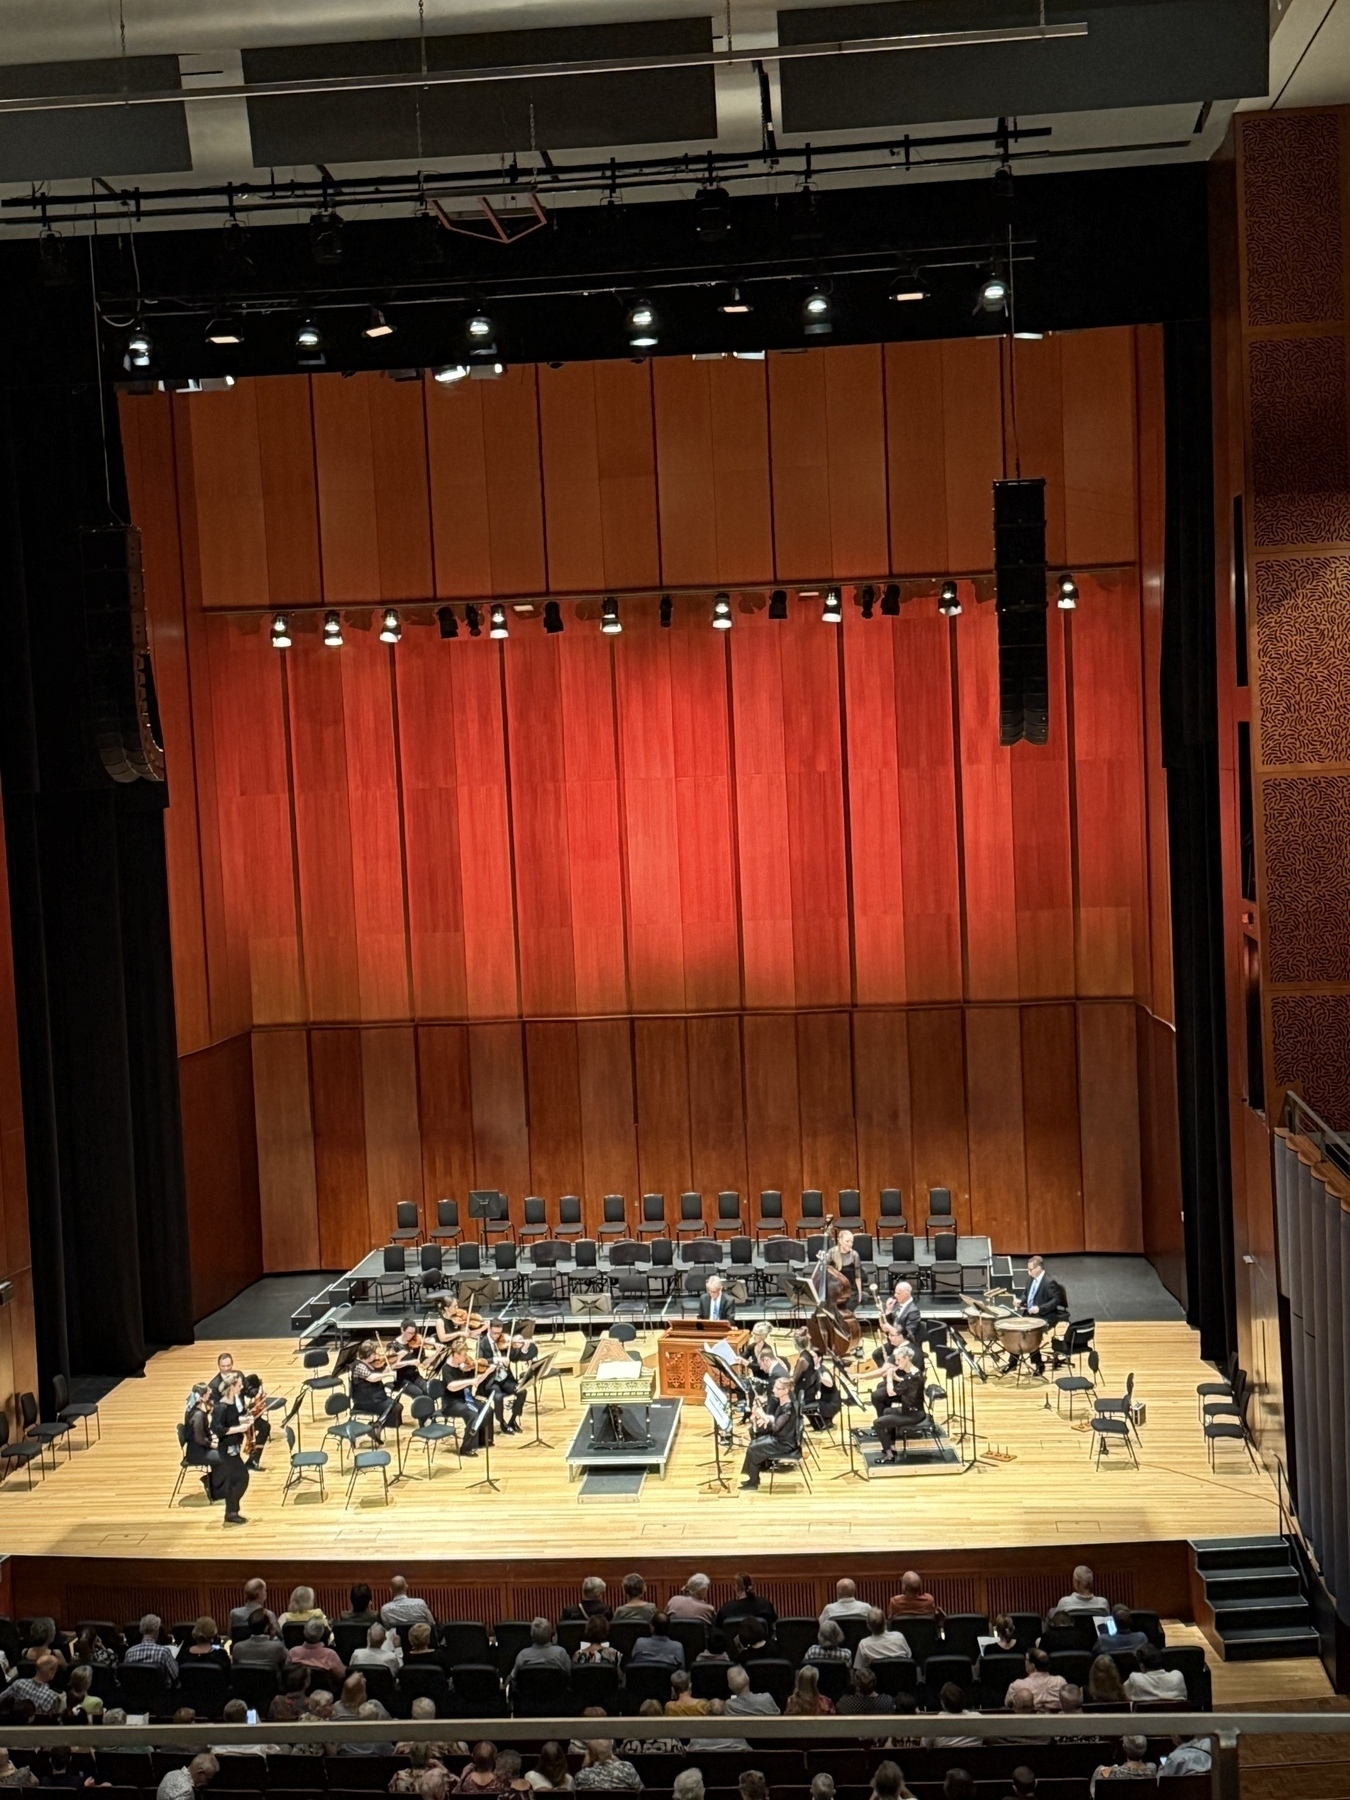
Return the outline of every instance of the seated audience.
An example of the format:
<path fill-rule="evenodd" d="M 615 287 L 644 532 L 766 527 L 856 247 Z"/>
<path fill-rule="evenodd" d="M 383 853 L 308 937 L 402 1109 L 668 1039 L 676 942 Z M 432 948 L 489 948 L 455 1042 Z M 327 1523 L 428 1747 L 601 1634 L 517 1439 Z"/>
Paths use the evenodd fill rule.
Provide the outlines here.
<path fill-rule="evenodd" d="M 683 1753 L 683 1743 L 677 1738 L 656 1737 L 652 1738 L 635 1738 L 624 1741 L 619 1747 L 619 1757 L 625 1757 L 647 1754 L 679 1755 Z M 663 1704 L 652 1697 L 640 1703 L 637 1716 L 658 1718 L 664 1716 Z M 586 1747 L 584 1743 L 578 1746 L 584 1754 Z M 603 1708 L 598 1710 L 601 1716 L 605 1716 Z"/>
<path fill-rule="evenodd" d="M 598 1611 L 587 1616 L 581 1641 L 573 1659 L 575 1663 L 598 1663 L 617 1664 L 620 1660 L 620 1650 L 608 1641 L 609 1625 L 607 1612 Z"/>
<path fill-rule="evenodd" d="M 244 1636 L 250 1629 L 251 1614 L 259 1609 L 263 1610 L 269 1623 L 276 1630 L 278 1623 L 276 1616 L 267 1607 L 267 1584 L 262 1578 L 255 1577 L 246 1582 L 243 1589 L 243 1603 L 231 1610 L 228 1623 L 229 1632 L 232 1639 Z"/>
<path fill-rule="evenodd" d="M 973 1710 L 966 1705 L 966 1693 L 957 1683 L 946 1683 L 939 1692 L 939 1718 L 972 1716 Z M 949 1734 L 944 1730 L 940 1735 L 926 1736 L 921 1740 L 923 1748 L 940 1750 L 978 1746 L 984 1743 L 984 1739 L 956 1731 Z"/>
<path fill-rule="evenodd" d="M 699 1652 L 695 1658 L 695 1662 L 713 1662 L 728 1663 L 730 1659 L 726 1635 L 719 1629 L 715 1627 L 709 1629 L 704 1649 Z"/>
<path fill-rule="evenodd" d="M 425 1600 L 409 1594 L 407 1579 L 401 1575 L 393 1575 L 390 1581 L 390 1598 L 379 1610 L 380 1621 L 388 1629 L 402 1630 L 419 1622 L 434 1629 L 434 1615 Z"/>
<path fill-rule="evenodd" d="M 146 1614 L 140 1621 L 140 1641 L 129 1646 L 123 1659 L 125 1665 L 156 1666 L 162 1669 L 171 1685 L 177 1685 L 179 1678 L 178 1662 L 174 1644 L 161 1641 L 162 1622 L 158 1615 Z"/>
<path fill-rule="evenodd" d="M 1209 1737 L 1196 1737 L 1179 1744 L 1171 1753 L 1164 1757 L 1159 1766 L 1159 1777 L 1209 1773 L 1212 1767 L 1212 1756 Z"/>
<path fill-rule="evenodd" d="M 368 1627 L 366 1644 L 353 1651 L 350 1660 L 350 1668 L 354 1670 L 366 1666 L 384 1666 L 396 1674 L 403 1661 L 403 1653 L 395 1634 L 387 1632 L 384 1626 L 376 1619 Z"/>
<path fill-rule="evenodd" d="M 589 1741 L 584 1763 L 574 1779 L 576 1789 L 618 1789 L 641 1791 L 643 1784 L 631 1761 L 616 1757 L 612 1740 L 598 1739 Z M 630 1577 L 625 1582 L 625 1593 L 628 1589 Z"/>
<path fill-rule="evenodd" d="M 685 1664 L 685 1652 L 683 1644 L 669 1636 L 669 1618 L 663 1613 L 657 1612 L 652 1616 L 650 1633 L 637 1639 L 628 1658 L 629 1665 L 666 1665 L 683 1668 Z"/>
<path fill-rule="evenodd" d="M 199 1790 L 208 1786 L 218 1772 L 219 1766 L 215 1757 L 207 1752 L 193 1757 L 190 1763 L 185 1767 L 168 1771 L 158 1784 L 156 1800 L 189 1800 Z"/>
<path fill-rule="evenodd" d="M 865 1667 L 879 1661 L 909 1659 L 911 1655 L 910 1646 L 902 1633 L 892 1628 L 881 1610 L 873 1607 L 868 1614 L 868 1634 L 859 1641 L 853 1657 L 854 1666 Z"/>
<path fill-rule="evenodd" d="M 1080 1624 L 1075 1623 L 1071 1615 L 1057 1607 L 1049 1617 L 1037 1641 L 1037 1646 L 1048 1655 L 1062 1651 L 1079 1651 L 1085 1648 L 1083 1630 Z"/>
<path fill-rule="evenodd" d="M 349 1593 L 350 1607 L 340 1615 L 340 1622 L 348 1624 L 360 1624 L 369 1625 L 378 1621 L 378 1615 L 371 1607 L 371 1590 L 368 1584 L 359 1583 L 352 1586 Z"/>
<path fill-rule="evenodd" d="M 816 1642 L 809 1647 L 806 1653 L 806 1660 L 813 1663 L 831 1662 L 852 1663 L 853 1655 L 847 1645 L 842 1627 L 833 1619 L 823 1619 L 819 1624 Z"/>
<path fill-rule="evenodd" d="M 750 1769 L 742 1772 L 739 1778 L 738 1785 L 739 1800 L 769 1800 L 769 1790 L 767 1780 L 762 1771 Z"/>
<path fill-rule="evenodd" d="M 926 1616 L 941 1619 L 942 1615 L 933 1596 L 923 1588 L 922 1578 L 917 1572 L 908 1571 L 902 1574 L 900 1592 L 890 1598 L 886 1610 L 889 1618 L 912 1616 Z"/>
<path fill-rule="evenodd" d="M 230 1666 L 230 1655 L 221 1642 L 220 1634 L 215 1622 L 210 1616 L 198 1617 L 193 1627 L 191 1638 L 180 1654 L 180 1660 L 185 1657 L 195 1661 L 207 1661 L 214 1662 L 228 1670 Z"/>
<path fill-rule="evenodd" d="M 677 1669 L 671 1673 L 671 1698 L 666 1704 L 664 1709 L 666 1716 L 705 1716 L 708 1709 L 708 1700 L 693 1697 L 691 1689 L 691 1678 L 685 1670 Z"/>
<path fill-rule="evenodd" d="M 547 1618 L 536 1617 L 530 1625 L 530 1642 L 519 1651 L 510 1672 L 510 1681 L 514 1682 L 523 1669 L 551 1668 L 570 1676 L 571 1660 L 566 1649 L 556 1643 L 552 1624 Z M 413 1636 L 417 1634 L 419 1627 L 413 1627 Z"/>
<path fill-rule="evenodd" d="M 7 1748 L 0 1748 L 0 1788 L 25 1787 L 38 1785 L 38 1778 L 31 1768 L 26 1766 L 15 1766 Z"/>
<path fill-rule="evenodd" d="M 268 1667 L 279 1669 L 287 1662 L 287 1650 L 279 1635 L 275 1621 L 264 1608 L 258 1607 L 249 1614 L 247 1625 L 247 1636 L 235 1638 L 232 1660 L 236 1667 Z"/>
<path fill-rule="evenodd" d="M 430 1745 L 420 1742 L 411 1742 L 407 1751 L 409 1767 L 396 1771 L 389 1782 L 387 1791 L 392 1794 L 420 1796 L 420 1800 L 444 1800 L 450 1789 L 450 1777 L 443 1765 L 431 1755 Z"/>
<path fill-rule="evenodd" d="M 611 1610 L 607 1604 L 607 1585 L 603 1578 L 596 1576 L 588 1576 L 582 1581 L 580 1604 L 573 1604 L 565 1607 L 560 1617 L 565 1621 L 574 1621 L 587 1619 L 599 1613 L 609 1619 Z"/>
<path fill-rule="evenodd" d="M 953 1767 L 948 1770 L 945 1777 L 942 1792 L 943 1800 L 976 1800 L 977 1791 L 973 1777 L 964 1769 Z"/>
<path fill-rule="evenodd" d="M 743 1666 L 733 1664 L 728 1668 L 727 1679 L 729 1697 L 726 1703 L 726 1713 L 735 1716 L 777 1716 L 781 1710 L 771 1694 L 752 1691 L 748 1674 Z"/>
<path fill-rule="evenodd" d="M 461 1761 L 469 1757 L 469 1747 L 460 1740 L 428 1741 L 427 1746 L 432 1756 L 448 1768 L 455 1757 Z M 413 1699 L 410 1710 L 411 1721 L 422 1723 L 430 1722 L 437 1717 L 436 1703 L 430 1696 L 418 1695 Z M 402 1756 L 408 1754 L 408 1743 L 402 1742 L 395 1745 L 394 1755 Z"/>
<path fill-rule="evenodd" d="M 23 1701 L 31 1704 L 35 1716 L 40 1720 L 59 1714 L 64 1708 L 63 1698 L 56 1685 L 60 1672 L 60 1665 L 55 1655 L 45 1650 L 35 1664 L 31 1674 L 19 1675 L 4 1692 L 12 1707 Z"/>
<path fill-rule="evenodd" d="M 303 1625 L 312 1619 L 317 1619 L 326 1627 L 328 1622 L 326 1616 L 316 1604 L 313 1588 L 306 1586 L 298 1586 L 291 1591 L 286 1609 L 278 1620 L 279 1625 L 294 1624 Z"/>
<path fill-rule="evenodd" d="M 1037 1778 L 1033 1770 L 1025 1765 L 1020 1765 L 1012 1771 L 1011 1780 L 1012 1786 L 1006 1800 L 1033 1800 L 1037 1790 Z"/>
<path fill-rule="evenodd" d="M 31 1675 L 33 1667 L 43 1654 L 52 1654 L 60 1666 L 65 1666 L 67 1661 L 65 1642 L 58 1632 L 54 1619 L 42 1615 L 33 1619 L 29 1629 L 29 1642 L 21 1653 L 18 1672 L 22 1675 Z"/>
<path fill-rule="evenodd" d="M 871 1789 L 871 1800 L 913 1800 L 913 1796 L 905 1781 L 901 1768 L 894 1761 L 886 1760 L 877 1767 L 872 1778 Z M 831 1794 L 833 1794 L 833 1781 L 831 1777 Z"/>
<path fill-rule="evenodd" d="M 312 1617 L 304 1624 L 302 1641 L 289 1649 L 287 1661 L 292 1664 L 322 1671 L 331 1676 L 339 1683 L 345 1678 L 346 1670 L 341 1658 L 327 1643 L 328 1627 L 322 1618 Z"/>
<path fill-rule="evenodd" d="M 846 1578 L 836 1582 L 836 1599 L 826 1604 L 820 1615 L 821 1623 L 828 1619 L 837 1621 L 846 1618 L 860 1618 L 865 1620 L 870 1610 L 868 1604 L 857 1597 L 856 1583 Z"/>
<path fill-rule="evenodd" d="M 1074 1614 L 1086 1614 L 1108 1615 L 1112 1610 L 1107 1598 L 1095 1594 L 1093 1571 L 1086 1565 L 1077 1565 L 1073 1572 L 1073 1590 L 1058 1601 L 1054 1610 Z"/>
<path fill-rule="evenodd" d="M 549 1740 L 542 1745 L 533 1768 L 525 1772 L 525 1779 L 534 1790 L 541 1792 L 571 1791 L 574 1785 L 565 1754 L 560 1744 L 555 1740 Z"/>
<path fill-rule="evenodd" d="M 665 1610 L 668 1617 L 675 1620 L 699 1622 L 709 1626 L 715 1623 L 717 1615 L 708 1598 L 711 1588 L 711 1579 L 705 1574 L 697 1573 L 690 1576 L 682 1591 L 672 1596 L 667 1602 Z"/>
<path fill-rule="evenodd" d="M 657 1610 L 656 1606 L 646 1598 L 646 1584 L 640 1573 L 633 1572 L 625 1576 L 622 1584 L 623 1602 L 613 1614 L 613 1621 L 628 1621 L 650 1624 Z"/>
<path fill-rule="evenodd" d="M 1163 1668 L 1161 1654 L 1150 1644 L 1138 1653 L 1139 1668 L 1124 1681 L 1124 1693 L 1132 1702 L 1183 1701 L 1187 1698 L 1186 1679 L 1180 1670 Z"/>
<path fill-rule="evenodd" d="M 506 1791 L 510 1784 L 510 1776 L 498 1766 L 497 1749 L 491 1742 L 481 1741 L 473 1745 L 468 1765 L 451 1785 L 451 1792 L 462 1795 L 496 1794 Z"/>
<path fill-rule="evenodd" d="M 761 1619 L 768 1630 L 772 1630 L 778 1616 L 773 1603 L 755 1594 L 752 1576 L 742 1574 L 737 1577 L 738 1593 L 718 1610 L 717 1623 L 725 1630 L 735 1622 L 751 1616 Z"/>
<path fill-rule="evenodd" d="M 836 1800 L 836 1785 L 833 1775 L 827 1772 L 819 1772 L 812 1778 L 809 1794 L 809 1800 Z"/>
<path fill-rule="evenodd" d="M 99 1667 L 114 1667 L 118 1660 L 117 1650 L 104 1641 L 95 1625 L 86 1624 L 72 1648 L 72 1663 Z"/>
<path fill-rule="evenodd" d="M 702 1773 L 698 1768 L 681 1770 L 676 1776 L 672 1788 L 672 1800 L 704 1800 L 705 1788 Z"/>
<path fill-rule="evenodd" d="M 719 1737 L 711 1739 L 691 1740 L 684 1748 L 688 1754 L 701 1754 L 714 1751 L 721 1752 L 732 1750 L 748 1754 L 753 1748 L 747 1739 L 736 1737 Z M 723 1717 L 727 1711 L 726 1703 L 718 1697 L 708 1701 L 707 1717 Z"/>
<path fill-rule="evenodd" d="M 1015 1652 L 1018 1647 L 1015 1625 L 1008 1614 L 999 1614 L 991 1622 L 995 1640 L 993 1650 L 997 1653 L 1006 1653 Z"/>
<path fill-rule="evenodd" d="M 849 1680 L 849 1690 L 836 1701 L 836 1712 L 842 1716 L 890 1712 L 896 1709 L 889 1697 L 877 1691 L 875 1675 L 869 1665 L 863 1664 L 852 1669 Z"/>
<path fill-rule="evenodd" d="M 1099 1634 L 1094 1648 L 1097 1654 L 1123 1653 L 1137 1652 L 1150 1642 L 1147 1633 L 1136 1629 L 1130 1609 L 1123 1605 L 1116 1605 L 1112 1610 L 1112 1620 L 1115 1626 L 1115 1633 L 1109 1633 L 1099 1628 Z"/>
<path fill-rule="evenodd" d="M 1050 1673 L 1048 1655 L 1042 1649 L 1031 1649 L 1025 1655 L 1025 1674 L 1009 1685 L 1003 1704 L 1010 1707 L 1014 1704 L 1014 1690 L 1023 1685 L 1032 1693 L 1035 1709 L 1038 1713 L 1057 1712 L 1061 1710 L 1060 1696 L 1066 1684 L 1064 1677 Z"/>
<path fill-rule="evenodd" d="M 789 1695 L 784 1710 L 787 1715 L 802 1715 L 811 1716 L 834 1713 L 833 1701 L 820 1692 L 818 1669 L 806 1663 L 797 1670 L 793 1690 Z"/>
<path fill-rule="evenodd" d="M 1098 1766 L 1091 1779 L 1089 1792 L 1094 1797 L 1101 1783 L 1119 1780 L 1153 1780 L 1157 1773 L 1156 1765 L 1147 1760 L 1148 1744 L 1146 1737 L 1128 1736 L 1121 1740 L 1122 1760 L 1119 1764 Z"/>
<path fill-rule="evenodd" d="M 1099 1703 L 1123 1703 L 1127 1699 L 1117 1666 L 1110 1656 L 1102 1654 L 1095 1658 L 1090 1668 L 1087 1695 L 1088 1701 Z"/>

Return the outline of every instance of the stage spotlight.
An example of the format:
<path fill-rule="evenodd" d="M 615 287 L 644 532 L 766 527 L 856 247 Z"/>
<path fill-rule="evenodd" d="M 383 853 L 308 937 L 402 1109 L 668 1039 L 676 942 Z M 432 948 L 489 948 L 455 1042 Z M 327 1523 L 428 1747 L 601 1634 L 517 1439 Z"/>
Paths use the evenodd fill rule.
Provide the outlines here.
<path fill-rule="evenodd" d="M 322 334 L 316 323 L 307 317 L 296 329 L 294 341 L 297 348 L 303 350 L 318 350 L 322 344 Z"/>
<path fill-rule="evenodd" d="M 543 610 L 543 627 L 546 634 L 553 635 L 561 633 L 564 629 L 564 624 L 558 603 L 553 600 L 545 602 Z"/>
<path fill-rule="evenodd" d="M 1066 572 L 1059 577 L 1057 607 L 1061 610 L 1074 610 L 1077 606 L 1079 591 L 1071 573 Z"/>
<path fill-rule="evenodd" d="M 490 610 L 490 616 L 489 637 L 493 639 L 505 639 L 509 637 L 509 629 L 504 604 L 494 604 Z"/>
<path fill-rule="evenodd" d="M 638 299 L 626 314 L 626 329 L 630 347 L 642 349 L 655 347 L 659 340 L 659 329 L 656 311 L 648 299 Z"/>
<path fill-rule="evenodd" d="M 804 335 L 818 336 L 831 334 L 833 330 L 831 297 L 823 288 L 818 286 L 810 291 L 802 302 L 803 325 Z"/>
<path fill-rule="evenodd" d="M 271 644 L 274 649 L 283 650 L 291 647 L 292 640 L 289 632 L 288 619 L 284 613 L 279 613 L 274 616 L 271 627 Z"/>
<path fill-rule="evenodd" d="M 480 609 L 475 605 L 471 603 L 465 605 L 465 622 L 470 637 L 477 638 L 481 635 L 481 622 Z"/>
<path fill-rule="evenodd" d="M 938 611 L 945 616 L 952 617 L 959 615 L 962 610 L 956 582 L 948 577 L 941 585 L 938 604 Z"/>
<path fill-rule="evenodd" d="M 208 342 L 218 346 L 236 346 L 243 342 L 243 320 L 236 316 L 222 316 L 211 320 L 208 324 L 205 335 Z"/>
<path fill-rule="evenodd" d="M 487 350 L 495 339 L 496 327 L 493 318 L 480 310 L 468 317 L 465 327 L 466 334 L 472 346 L 480 350 Z"/>
<path fill-rule="evenodd" d="M 340 615 L 336 610 L 330 610 L 325 613 L 323 621 L 323 643 L 329 647 L 341 647 L 343 643 Z"/>
<path fill-rule="evenodd" d="M 978 291 L 977 310 L 994 313 L 1004 310 L 1008 296 L 1008 286 L 1005 277 L 997 270 L 991 270 L 984 278 Z"/>
<path fill-rule="evenodd" d="M 768 618 L 775 620 L 786 620 L 788 616 L 788 602 L 786 590 L 776 589 L 771 592 L 768 608 Z"/>
<path fill-rule="evenodd" d="M 321 264 L 334 264 L 342 261 L 343 251 L 342 235 L 343 220 L 336 211 L 325 209 L 311 215 L 309 226 L 309 237 L 311 254 L 315 262 Z"/>
<path fill-rule="evenodd" d="M 858 591 L 862 619 L 872 619 L 876 596 L 875 587 L 869 584 Z"/>
<path fill-rule="evenodd" d="M 719 185 L 703 189 L 695 202 L 695 227 L 698 238 L 705 243 L 716 242 L 728 235 L 731 229 L 731 202 L 729 193 Z"/>
<path fill-rule="evenodd" d="M 384 643 L 395 644 L 401 640 L 401 625 L 397 611 L 392 608 L 384 610 L 381 629 L 379 633 L 379 640 Z"/>
<path fill-rule="evenodd" d="M 602 602 L 601 632 L 605 635 L 619 635 L 622 631 L 622 624 L 619 617 L 619 609 L 617 597 L 607 595 Z"/>
<path fill-rule="evenodd" d="M 734 284 L 722 291 L 718 304 L 718 310 L 726 315 L 745 315 L 752 311 L 751 305 L 739 285 Z"/>
<path fill-rule="evenodd" d="M 716 595 L 713 603 L 711 623 L 714 629 L 723 630 L 731 629 L 733 622 L 729 595 L 724 592 Z"/>
<path fill-rule="evenodd" d="M 437 618 L 440 635 L 443 639 L 456 639 L 459 634 L 459 627 L 458 620 L 453 610 L 448 604 L 437 609 Z"/>
<path fill-rule="evenodd" d="M 822 622 L 834 624 L 842 623 L 842 593 L 838 587 L 832 587 L 827 590 L 822 609 Z"/>
<path fill-rule="evenodd" d="M 890 583 L 885 586 L 881 600 L 881 612 L 883 616 L 898 616 L 900 612 L 901 599 L 899 583 Z"/>
<path fill-rule="evenodd" d="M 143 369 L 150 365 L 153 347 L 151 337 L 145 328 L 138 325 L 133 330 L 128 339 L 124 365 L 130 369 Z"/>
<path fill-rule="evenodd" d="M 895 278 L 889 290 L 889 298 L 895 303 L 909 303 L 926 301 L 930 296 L 928 290 L 918 276 L 911 273 L 902 273 Z"/>
<path fill-rule="evenodd" d="M 667 594 L 661 597 L 659 605 L 659 623 L 664 628 L 668 628 L 672 625 L 673 611 L 673 601 L 671 595 Z"/>
<path fill-rule="evenodd" d="M 372 305 L 366 325 L 363 328 L 362 335 L 368 339 L 376 339 L 393 335 L 395 327 L 389 324 L 381 310 Z"/>
<path fill-rule="evenodd" d="M 462 364 L 448 364 L 436 368 L 433 372 L 433 380 L 442 385 L 452 385 L 466 378 L 469 372 L 466 366 Z"/>

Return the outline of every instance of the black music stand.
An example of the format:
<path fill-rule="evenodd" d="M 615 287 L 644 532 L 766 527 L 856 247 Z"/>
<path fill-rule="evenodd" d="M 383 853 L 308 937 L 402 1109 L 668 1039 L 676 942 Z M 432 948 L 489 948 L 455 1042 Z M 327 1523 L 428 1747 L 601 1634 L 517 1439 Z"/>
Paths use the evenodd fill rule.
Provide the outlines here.
<path fill-rule="evenodd" d="M 849 1459 L 849 1467 L 832 1479 L 854 1479 L 867 1481 L 868 1477 L 866 1470 L 857 1467 L 854 1434 L 850 1415 L 852 1408 L 862 1406 L 860 1394 L 840 1365 L 836 1364 L 834 1371 L 834 1381 L 842 1399 L 841 1413 L 842 1435 Z"/>
<path fill-rule="evenodd" d="M 491 1455 L 492 1441 L 491 1437 L 483 1433 L 483 1426 L 494 1408 L 492 1396 L 490 1393 L 483 1403 L 481 1410 L 469 1428 L 479 1437 L 485 1459 L 485 1478 L 469 1485 L 468 1492 L 483 1489 L 500 1492 L 500 1484 L 493 1479 L 491 1472 Z"/>
<path fill-rule="evenodd" d="M 548 1375 L 556 1352 L 551 1351 L 533 1362 L 523 1365 L 523 1372 L 517 1376 L 518 1384 L 526 1389 L 527 1404 L 532 1401 L 534 1428 L 534 1435 L 524 1447 L 542 1446 L 550 1449 L 555 1447 L 541 1436 L 539 1420 L 540 1416 L 540 1387 Z"/>

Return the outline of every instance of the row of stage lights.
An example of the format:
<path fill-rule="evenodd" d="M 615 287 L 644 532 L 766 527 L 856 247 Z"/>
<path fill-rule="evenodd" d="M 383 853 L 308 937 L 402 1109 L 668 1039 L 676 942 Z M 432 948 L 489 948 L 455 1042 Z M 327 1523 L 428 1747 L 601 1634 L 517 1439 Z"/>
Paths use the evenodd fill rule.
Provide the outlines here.
<path fill-rule="evenodd" d="M 488 638 L 502 641 L 510 636 L 507 604 L 497 602 L 485 607 L 464 603 L 464 626 L 470 638 L 482 636 L 484 611 L 488 618 Z M 898 616 L 901 608 L 900 584 L 891 582 L 879 591 L 871 584 L 856 590 L 861 617 L 870 619 L 878 607 L 883 616 Z M 948 578 L 939 585 L 936 607 L 941 615 L 952 619 L 963 611 L 956 580 Z M 719 591 L 713 598 L 709 622 L 714 630 L 731 630 L 734 620 L 730 594 Z M 615 637 L 623 631 L 617 596 L 606 596 L 601 603 L 600 632 Z M 827 624 L 843 623 L 842 588 L 833 585 L 825 591 L 820 619 Z M 323 614 L 322 641 L 327 647 L 340 648 L 344 643 L 340 611 L 332 608 Z M 1079 592 L 1074 576 L 1066 571 L 1057 580 L 1057 608 L 1069 612 L 1077 607 Z M 379 641 L 392 645 L 401 641 L 402 623 L 397 608 L 383 610 Z M 278 611 L 271 623 L 272 648 L 284 651 L 292 646 L 289 615 Z M 448 604 L 436 609 L 441 637 L 454 640 L 460 634 L 460 618 Z M 551 600 L 544 603 L 542 621 L 544 631 L 552 636 L 565 630 L 560 603 Z M 768 615 L 772 620 L 788 618 L 788 590 L 775 588 L 769 596 Z M 673 598 L 667 594 L 660 599 L 660 624 L 669 628 L 673 619 Z"/>
<path fill-rule="evenodd" d="M 484 365 L 489 373 L 500 373 L 497 320 L 479 307 L 466 318 L 464 328 L 470 362 L 444 364 L 434 371 L 435 379 L 448 385 L 466 377 L 474 365 Z M 630 350 L 656 350 L 661 340 L 661 317 L 653 300 L 639 296 L 626 311 L 624 325 Z M 806 337 L 829 336 L 834 330 L 834 301 L 829 283 L 817 283 L 800 301 L 801 330 Z M 984 273 L 976 293 L 976 311 L 995 315 L 1005 309 L 1010 295 L 1007 279 L 995 268 Z M 206 343 L 216 348 L 240 347 L 246 338 L 244 314 L 226 314 L 211 319 L 205 330 Z M 148 328 L 138 321 L 127 338 L 124 365 L 129 370 L 148 370 L 153 363 L 154 343 Z M 306 316 L 296 326 L 292 342 L 302 358 L 320 356 L 324 345 L 323 330 L 312 316 Z M 929 289 L 916 274 L 902 274 L 890 282 L 888 297 L 896 303 L 922 302 L 930 298 Z M 720 289 L 716 309 L 726 316 L 749 315 L 754 309 L 742 285 L 732 284 Z M 378 307 L 371 306 L 360 336 L 375 341 L 393 336 L 397 328 Z"/>

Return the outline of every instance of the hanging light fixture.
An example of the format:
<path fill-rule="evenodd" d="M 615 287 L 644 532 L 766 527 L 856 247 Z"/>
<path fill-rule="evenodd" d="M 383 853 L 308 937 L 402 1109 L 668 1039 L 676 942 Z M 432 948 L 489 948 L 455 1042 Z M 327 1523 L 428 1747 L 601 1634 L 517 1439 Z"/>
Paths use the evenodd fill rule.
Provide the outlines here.
<path fill-rule="evenodd" d="M 378 640 L 387 644 L 397 644 L 401 638 L 401 626 L 398 613 L 394 608 L 385 609 Z"/>
<path fill-rule="evenodd" d="M 732 628 L 733 621 L 729 595 L 724 592 L 716 594 L 713 604 L 711 622 L 714 629 L 727 630 Z"/>
<path fill-rule="evenodd" d="M 613 596 L 606 596 L 602 602 L 601 632 L 605 635 L 619 635 L 622 631 L 622 624 L 619 617 L 618 599 Z"/>
<path fill-rule="evenodd" d="M 489 638 L 503 640 L 509 638 L 509 630 L 505 606 L 499 603 L 493 605 L 490 610 Z"/>
<path fill-rule="evenodd" d="M 284 650 L 291 647 L 292 640 L 290 635 L 287 616 L 283 613 L 277 613 L 273 619 L 271 627 L 271 642 L 273 649 Z"/>
<path fill-rule="evenodd" d="M 822 622 L 834 624 L 842 623 L 842 591 L 837 587 L 832 587 L 827 590 L 822 609 Z"/>
<path fill-rule="evenodd" d="M 325 613 L 323 623 L 323 643 L 329 647 L 341 647 L 343 643 L 340 615 L 336 610 L 330 610 Z"/>
<path fill-rule="evenodd" d="M 1079 597 L 1079 590 L 1071 573 L 1066 572 L 1059 577 L 1057 608 L 1066 611 L 1076 609 Z"/>
<path fill-rule="evenodd" d="M 957 583 L 949 577 L 941 585 L 938 606 L 938 611 L 946 617 L 955 617 L 963 611 L 959 597 Z"/>

